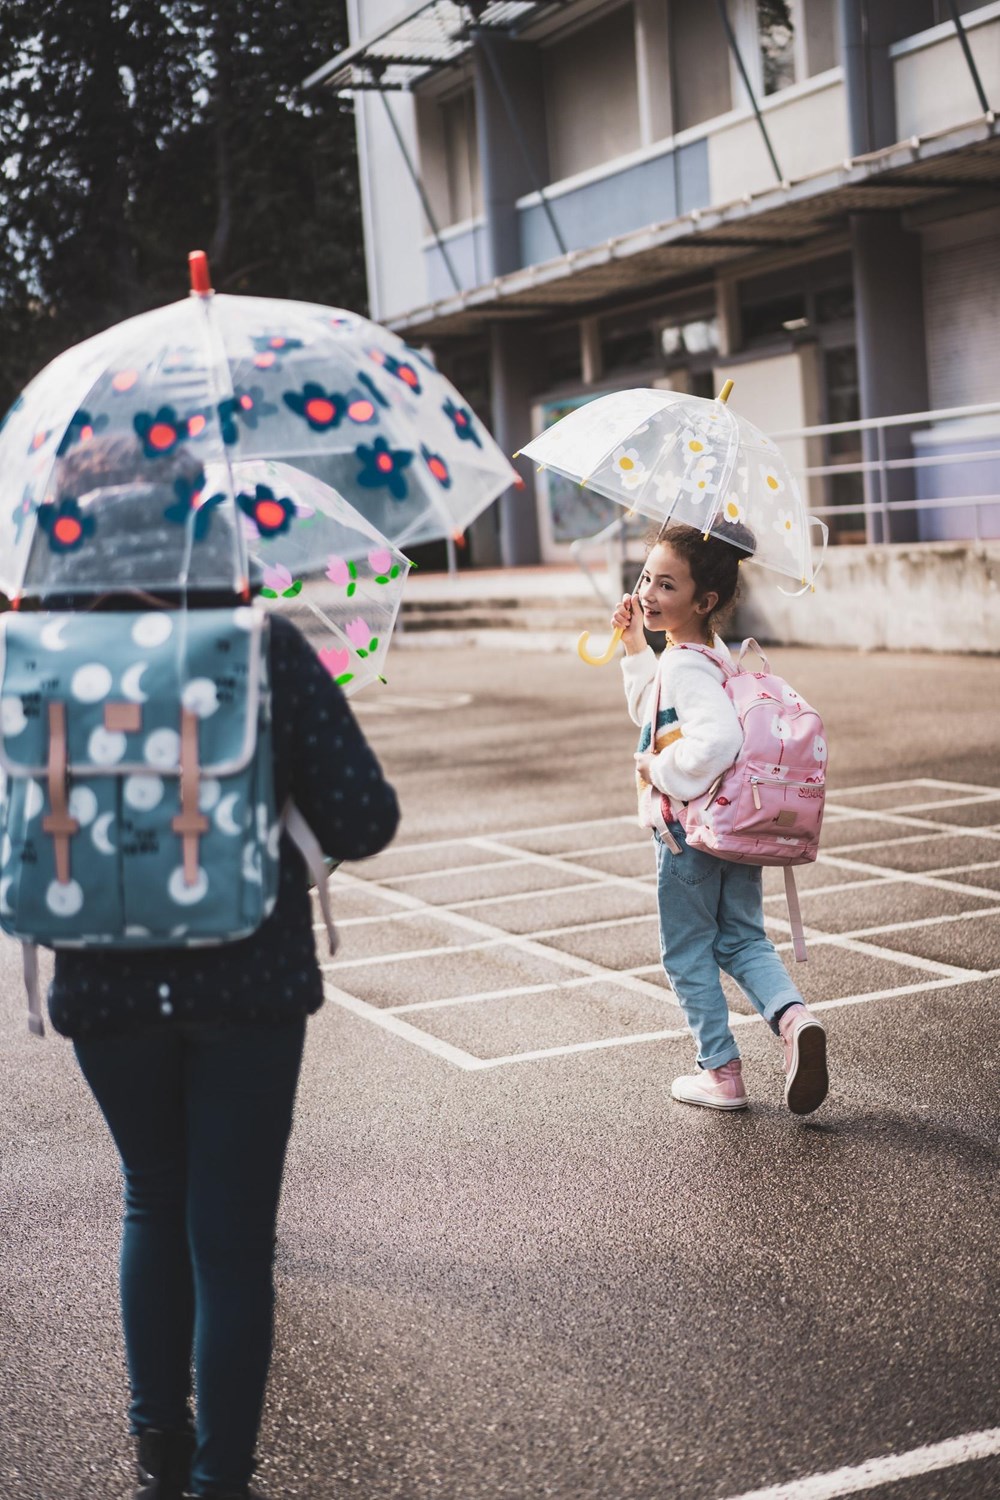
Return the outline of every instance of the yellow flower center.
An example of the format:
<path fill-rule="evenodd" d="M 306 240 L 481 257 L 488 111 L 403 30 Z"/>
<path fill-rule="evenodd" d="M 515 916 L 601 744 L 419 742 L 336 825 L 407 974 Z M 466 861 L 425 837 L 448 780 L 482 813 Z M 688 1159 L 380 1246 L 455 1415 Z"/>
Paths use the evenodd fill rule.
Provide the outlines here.
<path fill-rule="evenodd" d="M 766 484 L 775 492 L 779 487 L 779 483 L 776 477 L 770 474 L 766 475 Z"/>
<path fill-rule="evenodd" d="M 689 442 L 688 446 L 691 451 L 696 453 L 704 451 L 704 445 L 696 439 L 694 439 Z"/>
<path fill-rule="evenodd" d="M 623 456 L 620 460 L 619 467 L 624 470 L 630 470 L 634 468 L 633 460 L 626 456 Z"/>

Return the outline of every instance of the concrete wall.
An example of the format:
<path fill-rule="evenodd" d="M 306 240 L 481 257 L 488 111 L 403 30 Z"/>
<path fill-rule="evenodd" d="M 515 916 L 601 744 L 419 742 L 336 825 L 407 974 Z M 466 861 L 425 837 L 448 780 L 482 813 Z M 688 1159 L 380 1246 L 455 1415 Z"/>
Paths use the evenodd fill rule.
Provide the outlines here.
<path fill-rule="evenodd" d="M 849 154 L 846 94 L 841 70 L 837 68 L 761 100 L 761 109 L 780 168 L 786 179 L 794 180 L 839 163 Z M 775 175 L 756 120 L 748 109 L 719 122 L 708 137 L 711 202 L 720 205 L 775 185 Z"/>
<path fill-rule="evenodd" d="M 777 576 L 747 565 L 741 572 L 742 599 L 726 638 L 752 636 L 772 643 L 901 650 L 1000 653 L 1000 542 L 943 544 L 929 543 L 833 548 L 828 554 L 813 593 L 792 599 L 779 592 Z"/>
<path fill-rule="evenodd" d="M 928 133 L 975 118 L 982 113 L 975 87 L 951 21 L 900 42 L 890 50 L 894 68 L 898 139 Z M 1000 94 L 1000 5 L 992 4 L 962 16 L 971 49 L 987 98 L 995 110 Z"/>

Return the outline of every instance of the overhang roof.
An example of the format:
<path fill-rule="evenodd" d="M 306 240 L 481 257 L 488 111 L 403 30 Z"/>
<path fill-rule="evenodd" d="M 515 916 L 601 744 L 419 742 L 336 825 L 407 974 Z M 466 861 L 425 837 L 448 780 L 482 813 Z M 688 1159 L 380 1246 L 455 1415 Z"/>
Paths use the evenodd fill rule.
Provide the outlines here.
<path fill-rule="evenodd" d="M 306 90 L 321 83 L 339 93 L 366 89 L 405 90 L 433 73 L 458 64 L 471 47 L 475 28 L 513 34 L 550 12 L 559 10 L 569 0 L 479 0 L 473 4 L 458 3 L 454 0 L 427 0 L 397 17 L 383 31 L 338 54 L 303 81 Z"/>
<path fill-rule="evenodd" d="M 499 320 L 564 316 L 632 294 L 639 296 L 681 276 L 722 267 L 768 250 L 804 246 L 843 231 L 852 215 L 881 210 L 915 208 L 977 190 L 1000 189 L 1000 134 L 991 114 L 949 130 L 903 142 L 801 179 L 769 188 L 724 205 L 694 211 L 507 274 L 479 287 L 449 296 L 385 322 L 395 331 L 426 339 L 472 335 Z M 550 199 L 558 214 L 558 198 Z"/>

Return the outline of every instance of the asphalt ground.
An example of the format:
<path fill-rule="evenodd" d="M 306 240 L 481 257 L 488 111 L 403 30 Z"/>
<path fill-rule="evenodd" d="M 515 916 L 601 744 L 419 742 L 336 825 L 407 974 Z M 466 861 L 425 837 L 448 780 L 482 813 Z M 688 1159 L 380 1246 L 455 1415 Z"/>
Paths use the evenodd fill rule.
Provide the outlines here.
<path fill-rule="evenodd" d="M 404 819 L 394 848 L 333 877 L 342 948 L 326 973 L 330 1001 L 311 1024 L 279 1226 L 276 1350 L 261 1441 L 260 1487 L 270 1496 L 391 1500 L 817 1500 L 862 1492 L 879 1500 L 984 1500 L 1000 1494 L 1000 1345 L 997 1338 L 1000 1093 L 996 1031 L 1000 993 L 1000 659 L 777 650 L 771 660 L 825 716 L 832 787 L 819 864 L 799 875 L 810 963 L 790 966 L 829 1030 L 833 1084 L 828 1103 L 805 1120 L 784 1111 L 779 1046 L 735 989 L 729 992 L 753 1105 L 730 1116 L 673 1104 L 668 1085 L 694 1055 L 657 963 L 652 849 L 633 821 L 630 726 L 616 668 L 588 670 L 572 654 L 424 648 L 412 638 L 389 656 L 390 683 L 355 700 L 360 720 L 400 793 Z M 120 1192 L 115 1156 L 65 1042 L 25 1035 L 17 948 L 0 943 L 3 1257 L 0 1267 L 0 1495 L 5 1500 L 72 1500 L 129 1493 L 126 1399 L 115 1284 Z M 767 872 L 767 919 L 776 943 L 789 944 L 780 879 Z"/>

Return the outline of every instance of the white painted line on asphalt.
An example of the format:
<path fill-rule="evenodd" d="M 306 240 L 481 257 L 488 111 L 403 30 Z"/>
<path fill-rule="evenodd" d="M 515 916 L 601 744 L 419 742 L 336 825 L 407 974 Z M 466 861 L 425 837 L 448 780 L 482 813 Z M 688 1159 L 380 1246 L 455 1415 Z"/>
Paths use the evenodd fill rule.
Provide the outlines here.
<path fill-rule="evenodd" d="M 853 929 L 837 935 L 854 939 L 947 924 L 1000 914 L 1000 905 L 994 905 L 989 907 L 963 911 L 959 913 L 933 916 L 874 927 Z"/>
<path fill-rule="evenodd" d="M 816 946 L 829 946 L 885 960 L 895 964 L 929 973 L 956 978 L 967 977 L 980 977 L 980 971 L 958 966 L 946 964 L 898 950 L 884 948 L 869 941 L 831 934 L 806 926 L 803 932 L 808 944 Z M 791 923 L 772 914 L 768 919 L 771 924 L 787 932 L 791 932 Z M 781 943 L 776 945 L 779 952 L 790 951 L 792 943 Z"/>
<path fill-rule="evenodd" d="M 954 790 L 958 792 L 982 792 L 985 788 L 980 784 L 971 784 L 924 777 L 832 789 L 827 794 L 828 800 L 870 793 L 915 787 L 926 787 L 931 789 Z"/>
<path fill-rule="evenodd" d="M 450 1044 L 401 1020 L 390 1011 L 383 1010 L 325 981 L 324 992 L 328 999 L 370 1023 L 464 1070 L 475 1070 L 481 1066 L 480 1060 Z"/>
<path fill-rule="evenodd" d="M 505 841 L 554 833 L 560 833 L 592 827 L 616 827 L 629 826 L 637 830 L 636 816 L 627 814 L 595 819 L 590 819 L 539 826 L 527 826 L 494 835 L 494 841 Z M 426 850 L 466 843 L 466 839 L 460 835 L 434 840 L 416 840 L 411 843 L 401 842 L 393 845 L 393 851 L 403 853 L 412 850 Z"/>
<path fill-rule="evenodd" d="M 977 827 L 921 818 L 911 815 L 883 811 L 875 812 L 871 810 L 850 807 L 838 809 L 845 815 L 840 822 L 868 820 L 882 822 L 890 825 L 920 829 L 932 834 L 944 833 L 952 835 L 965 835 L 974 834 L 994 840 L 1000 839 L 1000 829 L 989 826 Z"/>
<path fill-rule="evenodd" d="M 683 1028 L 620 1036 L 539 1049 L 479 1060 L 478 1067 L 485 1069 L 639 1043 L 691 1038 L 687 1026 Z M 880 991 L 824 1001 L 809 1001 L 809 1010 L 815 1012 L 861 1005 L 877 1000 L 897 998 L 991 979 L 1000 976 L 1000 969 L 983 973 L 966 973 L 964 978 L 941 979 L 923 984 L 897 987 Z M 729 1023 L 731 1028 L 763 1024 L 761 1016 L 729 1012 Z"/>
<path fill-rule="evenodd" d="M 1000 1427 L 994 1427 L 910 1450 L 901 1454 L 887 1454 L 851 1466 L 769 1486 L 729 1498 L 729 1500 L 833 1500 L 907 1479 L 968 1463 L 981 1461 L 1000 1453 Z"/>
<path fill-rule="evenodd" d="M 846 855 L 834 856 L 829 854 L 824 862 L 831 867 L 857 871 L 875 876 L 892 875 L 897 882 L 911 884 L 934 890 L 973 895 L 981 895 L 994 900 L 997 893 L 989 888 L 940 878 L 925 872 L 903 871 L 891 871 L 886 867 L 852 859 Z"/>

